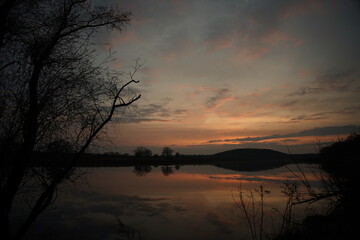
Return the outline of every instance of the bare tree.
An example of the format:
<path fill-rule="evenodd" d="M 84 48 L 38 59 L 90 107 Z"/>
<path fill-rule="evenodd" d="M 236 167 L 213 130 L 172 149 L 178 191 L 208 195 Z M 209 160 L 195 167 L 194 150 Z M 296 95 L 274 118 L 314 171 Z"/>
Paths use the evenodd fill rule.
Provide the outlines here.
<path fill-rule="evenodd" d="M 251 238 L 254 240 L 261 240 L 265 238 L 266 234 L 264 230 L 264 197 L 270 194 L 270 190 L 265 190 L 261 184 L 259 189 L 249 189 L 245 190 L 242 188 L 242 184 L 241 182 L 237 190 L 238 196 L 235 196 L 233 191 L 230 193 L 236 208 L 239 209 L 244 217 L 251 234 Z"/>
<path fill-rule="evenodd" d="M 175 151 L 169 147 L 164 147 L 162 151 L 162 154 L 161 155 L 166 158 L 171 158 L 173 157 L 173 153 Z"/>
<path fill-rule="evenodd" d="M 145 147 L 141 146 L 137 147 L 134 151 L 134 155 L 137 157 L 141 157 L 139 158 L 146 157 L 152 157 L 152 151 L 149 149 Z"/>
<path fill-rule="evenodd" d="M 122 72 L 111 71 L 108 67 L 111 55 L 101 62 L 97 62 L 96 46 L 92 41 L 99 31 L 116 29 L 121 32 L 130 21 L 130 13 L 116 7 L 96 6 L 85 0 L 41 0 L 13 1 L 5 0 L 0 2 L 0 108 L 0 152 L 1 156 L 0 221 L 2 239 L 21 239 L 30 226 L 55 198 L 57 187 L 72 175 L 75 163 L 97 137 L 106 124 L 118 113 L 120 108 L 124 109 L 142 97 L 129 87 L 138 82 L 133 76 L 142 65 L 138 60 L 131 70 Z M 33 162 L 39 157 L 39 153 L 65 142 L 61 147 L 72 146 L 69 158 L 58 171 L 52 172 L 31 168 Z M 15 198 L 22 194 L 24 188 L 32 189 L 35 185 L 37 190 L 32 192 L 33 196 L 28 213 L 14 234 L 8 230 L 12 227 L 10 218 Z"/>

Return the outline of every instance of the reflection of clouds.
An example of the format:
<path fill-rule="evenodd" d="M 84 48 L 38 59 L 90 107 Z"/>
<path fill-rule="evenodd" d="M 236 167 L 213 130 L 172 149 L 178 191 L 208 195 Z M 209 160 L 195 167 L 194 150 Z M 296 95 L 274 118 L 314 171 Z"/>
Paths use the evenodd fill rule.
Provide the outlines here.
<path fill-rule="evenodd" d="M 274 178 L 258 177 L 254 177 L 236 176 L 229 176 L 225 177 L 217 176 L 208 176 L 208 178 L 212 179 L 229 180 L 233 180 L 251 182 L 268 182 L 283 183 L 285 180 L 285 178 Z M 292 180 L 294 180 L 293 178 Z"/>
<path fill-rule="evenodd" d="M 220 176 L 218 175 L 216 176 L 211 175 L 207 177 L 210 179 L 225 180 L 229 180 L 233 181 L 234 180 L 238 181 L 251 182 L 267 182 L 280 183 L 280 184 L 287 180 L 294 182 L 295 181 L 301 181 L 297 176 L 293 175 L 273 176 L 245 176 L 241 175 L 235 176 Z M 310 182 L 317 182 L 318 180 L 317 178 L 308 174 L 307 175 L 307 180 Z M 300 173 L 295 173 L 298 174 Z"/>
<path fill-rule="evenodd" d="M 38 220 L 32 231 L 30 236 L 37 239 L 42 237 L 53 239 L 82 239 L 109 239 L 112 235 L 116 234 L 117 229 L 116 222 L 116 217 L 131 219 L 130 222 L 137 224 L 139 220 L 144 221 L 155 217 L 166 218 L 165 214 L 173 214 L 177 212 L 186 212 L 187 209 L 175 200 L 167 198 L 154 198 L 137 196 L 121 195 L 109 195 L 93 192 L 79 191 L 71 196 L 66 196 L 66 200 L 60 199 L 56 202 L 56 208 L 46 212 Z"/>
<path fill-rule="evenodd" d="M 176 210 L 178 206 L 174 206 L 170 199 L 166 198 L 151 198 L 145 197 L 124 195 L 110 196 L 104 194 L 84 193 L 83 192 L 82 197 L 83 201 L 89 203 L 86 207 L 88 211 L 95 212 L 101 212 L 113 214 L 118 214 L 127 216 L 144 215 L 149 217 L 162 215 L 164 213 L 172 210 Z M 74 206 L 72 205 L 67 207 Z"/>
<path fill-rule="evenodd" d="M 230 221 L 224 217 L 215 212 L 211 211 L 206 214 L 206 220 L 211 224 L 215 226 L 224 234 L 228 234 L 232 233 L 231 228 L 232 227 L 236 224 L 235 223 Z"/>
<path fill-rule="evenodd" d="M 236 186 L 231 180 L 242 180 L 253 181 L 246 184 L 258 187 L 258 181 L 269 183 L 266 188 L 272 191 L 271 198 L 267 199 L 267 207 L 271 208 L 276 207 L 280 209 L 284 200 L 281 196 L 279 187 L 275 185 L 289 178 L 294 178 L 287 167 L 279 168 L 267 171 L 253 172 L 237 172 L 215 168 L 210 166 L 185 166 L 176 174 L 168 178 L 162 176 L 161 169 L 157 168 L 153 173 L 143 178 L 138 178 L 131 172 L 132 168 L 126 168 L 127 172 L 117 169 L 112 172 L 108 169 L 97 169 L 99 174 L 93 180 L 98 187 L 81 189 L 68 195 L 56 202 L 56 208 L 43 214 L 39 220 L 34 230 L 36 234 L 30 235 L 34 239 L 116 239 L 116 234 L 118 227 L 116 220 L 118 218 L 126 224 L 140 231 L 142 236 L 147 239 L 237 239 L 247 230 L 233 210 L 233 200 L 229 194 L 230 190 Z M 105 182 L 99 181 L 100 175 L 107 179 Z M 290 166 L 295 173 L 297 168 Z M 121 194 L 131 192 L 132 195 Z M 271 185 L 270 181 L 277 183 Z M 116 184 L 109 186 L 110 182 Z M 309 172 L 308 168 L 304 169 Z"/>

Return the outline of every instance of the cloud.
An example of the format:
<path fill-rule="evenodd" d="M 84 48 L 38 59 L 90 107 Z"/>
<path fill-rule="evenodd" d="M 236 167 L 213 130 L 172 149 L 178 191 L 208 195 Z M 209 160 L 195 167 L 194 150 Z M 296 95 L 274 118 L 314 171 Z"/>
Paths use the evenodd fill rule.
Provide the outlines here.
<path fill-rule="evenodd" d="M 257 137 L 253 137 L 237 138 L 233 139 L 215 140 L 211 140 L 207 142 L 209 143 L 228 142 L 254 142 L 266 140 L 282 138 L 282 137 L 286 135 L 271 135 L 269 136 Z"/>
<path fill-rule="evenodd" d="M 302 120 L 311 121 L 325 119 L 327 113 L 314 113 L 316 114 L 304 115 L 300 115 L 291 119 L 291 121 L 304 121 Z"/>
<path fill-rule="evenodd" d="M 209 13 L 209 23 L 206 31 L 203 36 L 203 44 L 208 48 L 210 53 L 226 49 L 232 48 L 232 51 L 235 56 L 234 60 L 241 59 L 252 61 L 259 59 L 265 55 L 271 53 L 273 48 L 280 47 L 297 47 L 303 44 L 304 40 L 292 33 L 280 29 L 280 22 L 287 18 L 293 17 L 299 15 L 303 15 L 308 12 L 320 9 L 322 4 L 318 0 L 316 4 L 310 0 L 303 1 L 297 0 L 282 0 L 278 1 L 232 1 L 225 5 L 228 7 L 218 6 L 214 9 L 214 4 L 209 4 L 209 8 L 213 8 L 207 9 Z"/>
<path fill-rule="evenodd" d="M 324 86 L 330 90 L 341 92 L 342 91 L 347 91 L 350 85 L 354 80 L 354 77 L 358 77 L 360 76 L 356 76 L 357 72 L 355 69 L 351 69 L 346 71 L 338 72 L 333 74 L 329 74 L 321 75 L 316 78 L 314 82 L 320 86 Z"/>
<path fill-rule="evenodd" d="M 162 102 L 158 103 L 154 103 L 145 105 L 141 105 L 135 104 L 131 106 L 131 111 L 127 111 L 119 118 L 115 119 L 115 121 L 119 121 L 123 123 L 129 123 L 152 122 L 167 122 L 171 120 L 172 114 L 171 110 L 167 107 L 168 101 L 169 100 L 163 100 Z"/>
<path fill-rule="evenodd" d="M 189 110 L 182 108 L 174 108 L 169 107 L 170 102 L 172 102 L 172 98 L 164 98 L 156 103 L 146 104 L 145 105 L 139 104 L 135 104 L 130 106 L 130 110 L 126 111 L 123 115 L 113 120 L 123 123 L 131 123 L 154 122 L 171 122 L 178 121 L 187 114 Z"/>
<path fill-rule="evenodd" d="M 126 44 L 132 43 L 136 41 L 140 41 L 133 30 L 129 29 L 126 30 L 120 33 L 113 33 L 112 37 L 111 35 L 110 37 L 108 41 L 109 41 L 109 46 L 107 46 L 111 49 L 115 48 L 117 45 Z"/>
<path fill-rule="evenodd" d="M 348 115 L 352 115 L 358 113 L 360 110 L 360 106 L 355 106 L 353 107 L 349 107 L 345 108 L 335 111 L 329 111 L 321 112 L 310 114 L 303 114 L 295 117 L 290 120 L 293 121 L 304 121 L 302 120 L 309 121 L 320 120 L 324 119 L 328 119 L 334 116 L 343 115 L 341 116 Z"/>
<path fill-rule="evenodd" d="M 284 32 L 277 29 L 272 29 L 265 33 L 261 40 L 265 43 L 267 43 L 270 45 L 274 46 L 280 44 L 284 47 L 299 46 L 303 44 L 305 42 L 304 41 L 296 37 L 292 36 L 289 34 Z"/>
<path fill-rule="evenodd" d="M 360 126 L 352 125 L 349 125 L 345 126 L 337 126 L 323 127 L 315 128 L 298 132 L 299 133 L 289 134 L 291 137 L 302 136 L 324 136 L 335 135 L 348 134 L 359 131 L 360 130 Z"/>
<path fill-rule="evenodd" d="M 289 94 L 289 96 L 301 96 L 311 94 L 319 94 L 329 92 L 346 92 L 352 90 L 351 86 L 360 78 L 358 70 L 353 69 L 349 69 L 347 70 L 338 72 L 319 75 L 312 81 L 307 84 L 311 86 L 304 86 L 300 88 L 294 92 Z"/>
<path fill-rule="evenodd" d="M 288 6 L 280 11 L 280 17 L 284 18 L 288 18 L 293 17 L 304 15 L 312 11 L 322 11 L 324 7 L 322 3 L 323 3 L 323 0 L 308 0 L 304 1 L 293 1 L 293 4 Z"/>
<path fill-rule="evenodd" d="M 175 36 L 176 40 L 173 40 L 167 41 L 171 43 L 171 45 L 165 46 L 164 46 L 162 50 L 163 54 L 163 58 L 167 61 L 173 61 L 177 59 L 182 56 L 184 56 L 189 53 L 189 51 L 193 48 L 193 44 L 192 43 L 189 39 L 184 38 L 182 39 L 178 39 L 180 38 L 176 37 Z"/>
<path fill-rule="evenodd" d="M 325 89 L 323 88 L 318 88 L 306 87 L 302 87 L 300 88 L 294 92 L 289 94 L 289 96 L 301 96 L 309 94 L 317 94 L 325 92 Z"/>
<path fill-rule="evenodd" d="M 229 99 L 229 96 L 230 90 L 226 88 L 221 88 L 223 89 L 217 89 L 213 92 L 215 92 L 215 95 L 207 99 L 205 103 L 206 108 L 211 109 L 213 109 L 222 104 L 225 100 Z"/>
<path fill-rule="evenodd" d="M 189 6 L 189 2 L 187 2 L 183 0 L 172 0 L 171 3 L 173 6 L 173 8 L 175 13 L 181 15 L 185 14 L 188 10 Z"/>
<path fill-rule="evenodd" d="M 313 136 L 322 136 L 339 135 L 348 134 L 359 131 L 360 130 L 360 126 L 352 125 L 349 125 L 345 126 L 336 126 L 324 127 L 314 128 L 294 133 L 288 134 L 277 134 L 259 137 L 255 137 L 235 138 L 231 139 L 215 140 L 211 140 L 207 142 L 210 143 L 217 143 L 224 142 L 222 143 L 231 142 L 257 142 L 267 140 L 272 140 L 286 138 L 298 137 Z"/>
<path fill-rule="evenodd" d="M 179 115 L 184 114 L 188 112 L 188 110 L 184 109 L 178 109 L 173 112 L 177 115 Z"/>

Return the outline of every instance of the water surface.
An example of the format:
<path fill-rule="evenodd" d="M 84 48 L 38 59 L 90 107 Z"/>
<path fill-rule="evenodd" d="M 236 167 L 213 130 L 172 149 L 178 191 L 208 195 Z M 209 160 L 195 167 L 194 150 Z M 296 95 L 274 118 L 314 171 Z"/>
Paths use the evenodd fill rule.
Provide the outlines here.
<path fill-rule="evenodd" d="M 48 239 L 125 239 L 120 230 L 125 228 L 119 226 L 119 220 L 131 230 L 141 235 L 141 239 L 249 239 L 250 235 L 244 218 L 238 209 L 233 204 L 238 198 L 238 189 L 241 184 L 242 189 L 257 188 L 261 185 L 272 193 L 265 196 L 266 225 L 267 231 L 273 231 L 279 223 L 280 216 L 274 209 L 281 211 L 284 207 L 286 198 L 281 192 L 284 180 L 297 180 L 288 168 L 298 171 L 295 165 L 257 172 L 240 172 L 204 165 L 202 166 L 181 166 L 178 170 L 174 167 L 152 167 L 151 172 L 145 171 L 134 171 L 134 167 L 104 168 L 93 168 L 87 169 L 86 182 L 78 183 L 69 190 L 63 190 L 54 205 L 41 216 L 31 230 L 27 238 Z M 303 165 L 307 171 L 309 171 L 309 165 Z M 315 180 L 310 175 L 309 180 Z"/>

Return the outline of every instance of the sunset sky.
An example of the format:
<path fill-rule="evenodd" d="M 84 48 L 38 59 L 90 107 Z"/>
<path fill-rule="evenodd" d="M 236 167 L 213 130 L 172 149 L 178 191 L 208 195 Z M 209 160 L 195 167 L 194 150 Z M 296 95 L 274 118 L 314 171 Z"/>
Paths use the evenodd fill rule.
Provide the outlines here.
<path fill-rule="evenodd" d="M 146 63 L 136 77 L 140 82 L 137 87 L 143 96 L 138 102 L 127 110 L 121 119 L 117 119 L 107 128 L 108 142 L 104 143 L 106 151 L 131 152 L 137 146 L 147 146 L 157 154 L 163 146 L 170 146 L 177 152 L 188 154 L 208 154 L 235 148 L 269 148 L 285 152 L 300 153 L 316 151 L 315 143 L 332 141 L 360 129 L 360 1 L 352 0 L 146 0 L 108 0 L 108 2 L 131 11 L 133 15 L 130 26 L 122 33 L 113 32 L 102 39 L 106 44 L 102 47 L 116 52 L 117 60 L 112 63 L 112 67 L 119 70 L 125 69 L 139 57 Z"/>

